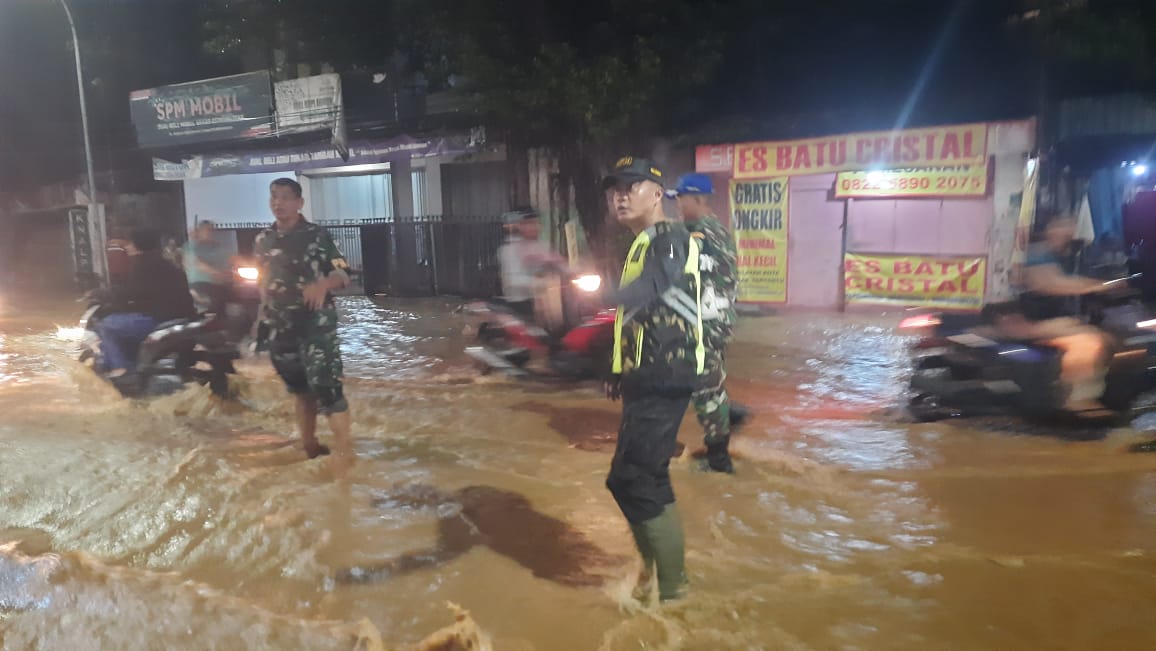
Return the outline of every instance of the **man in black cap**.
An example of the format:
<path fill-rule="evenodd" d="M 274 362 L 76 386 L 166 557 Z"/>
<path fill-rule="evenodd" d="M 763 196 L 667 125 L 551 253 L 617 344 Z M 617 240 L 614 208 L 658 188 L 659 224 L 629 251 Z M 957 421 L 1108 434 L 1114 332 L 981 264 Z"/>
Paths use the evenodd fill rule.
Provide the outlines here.
<path fill-rule="evenodd" d="M 687 582 L 684 566 L 684 537 L 669 474 L 670 459 L 676 452 L 677 434 L 693 393 L 699 387 L 704 369 L 704 349 L 700 301 L 699 246 L 683 225 L 667 221 L 663 211 L 664 175 L 650 160 L 629 157 L 620 159 L 603 183 L 619 222 L 636 234 L 625 264 L 617 297 L 617 315 L 611 377 L 605 386 L 611 400 L 622 399 L 623 413 L 614 457 L 606 484 L 629 523 L 644 564 L 634 592 L 637 599 L 648 599 L 656 568 L 660 600 L 667 601 L 683 596 Z"/>

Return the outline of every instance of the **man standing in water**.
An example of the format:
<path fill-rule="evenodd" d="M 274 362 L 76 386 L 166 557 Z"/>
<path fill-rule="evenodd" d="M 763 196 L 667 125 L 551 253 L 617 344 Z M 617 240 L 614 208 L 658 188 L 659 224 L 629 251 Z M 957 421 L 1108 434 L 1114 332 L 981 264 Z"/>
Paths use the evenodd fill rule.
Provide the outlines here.
<path fill-rule="evenodd" d="M 606 484 L 629 523 L 644 565 L 634 592 L 641 601 L 649 596 L 653 574 L 656 568 L 661 601 L 676 599 L 685 593 L 687 582 L 684 566 L 684 536 L 672 489 L 669 466 L 676 449 L 678 431 L 693 392 L 700 386 L 705 354 L 699 300 L 699 245 L 683 226 L 666 220 L 663 210 L 663 173 L 652 161 L 627 157 L 618 161 L 612 174 L 604 180 L 618 221 L 636 234 L 622 273 L 619 291 L 612 378 L 606 384 L 608 398 L 623 400 L 623 411 L 615 453 Z"/>
<path fill-rule="evenodd" d="M 317 441 L 316 430 L 318 414 L 326 415 L 332 431 L 337 452 L 331 464 L 336 475 L 341 476 L 353 463 L 350 414 L 343 392 L 343 370 L 337 333 L 338 318 L 332 292 L 349 285 L 345 262 L 327 230 L 306 220 L 301 213 L 303 206 L 302 188 L 294 179 L 280 178 L 270 185 L 270 208 L 277 222 L 257 237 L 254 251 L 259 261 L 262 292 L 261 318 L 269 333 L 271 358 L 274 368 L 296 399 L 296 420 L 306 453 L 310 459 L 329 454 L 331 450 Z"/>
<path fill-rule="evenodd" d="M 708 198 L 713 192 L 712 180 L 704 174 L 688 174 L 679 179 L 676 189 L 666 192 L 669 197 L 677 199 L 680 213 L 692 235 L 700 244 L 701 301 L 706 351 L 705 373 L 702 385 L 694 394 L 693 401 L 698 419 L 704 430 L 706 451 L 703 465 L 705 470 L 730 474 L 734 471 L 728 448 L 732 425 L 732 405 L 724 386 L 726 378 L 725 350 L 732 337 L 736 317 L 733 306 L 737 296 L 736 260 L 737 252 L 733 237 L 712 212 Z"/>

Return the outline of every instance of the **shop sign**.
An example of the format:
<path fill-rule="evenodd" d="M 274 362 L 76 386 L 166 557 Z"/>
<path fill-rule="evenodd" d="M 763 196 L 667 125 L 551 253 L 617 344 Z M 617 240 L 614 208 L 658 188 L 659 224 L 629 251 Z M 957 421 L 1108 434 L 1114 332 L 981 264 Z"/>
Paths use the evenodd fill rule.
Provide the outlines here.
<path fill-rule="evenodd" d="M 72 254 L 74 270 L 78 277 L 91 275 L 95 273 L 96 267 L 93 257 L 93 240 L 87 208 L 70 209 L 68 214 L 69 222 L 69 230 L 72 247 Z"/>
<path fill-rule="evenodd" d="M 865 198 L 980 197 L 986 196 L 988 181 L 988 165 L 982 164 L 947 167 L 891 169 L 874 171 L 842 172 L 836 176 L 835 198 Z"/>
<path fill-rule="evenodd" d="M 277 82 L 274 87 L 277 131 L 279 135 L 331 129 L 336 125 L 343 112 L 342 89 L 340 77 L 337 73 L 326 74 Z"/>
<path fill-rule="evenodd" d="M 419 141 L 405 135 L 391 140 L 355 143 L 350 147 L 347 159 L 331 144 L 319 143 L 314 145 L 285 148 L 273 151 L 255 151 L 243 153 L 226 153 L 194 157 L 175 162 L 153 158 L 154 180 L 177 181 L 241 174 L 284 172 L 291 172 L 351 165 L 363 165 L 469 153 L 476 150 L 465 137 L 447 137 Z"/>
<path fill-rule="evenodd" d="M 732 180 L 730 186 L 732 229 L 737 248 L 738 286 L 738 300 L 744 302 L 769 303 L 785 303 L 787 299 L 789 218 L 788 211 L 788 178 L 774 178 L 755 181 Z"/>
<path fill-rule="evenodd" d="M 726 145 L 704 145 L 696 147 L 696 160 L 695 171 L 699 173 L 731 173 L 733 166 L 734 144 Z"/>
<path fill-rule="evenodd" d="M 847 303 L 940 307 L 950 309 L 978 310 L 983 306 L 986 288 L 987 268 L 985 257 L 943 257 L 897 254 L 846 253 L 844 257 L 845 281 L 845 299 Z"/>
<path fill-rule="evenodd" d="M 273 111 L 272 85 L 268 70 L 137 91 L 130 93 L 130 110 L 140 148 L 154 148 L 235 139 L 243 139 L 269 135 L 272 131 Z"/>
<path fill-rule="evenodd" d="M 733 147 L 733 177 L 737 179 L 763 178 L 877 169 L 981 165 L 986 161 L 987 124 L 975 124 L 841 135 L 790 141 L 741 143 Z"/>

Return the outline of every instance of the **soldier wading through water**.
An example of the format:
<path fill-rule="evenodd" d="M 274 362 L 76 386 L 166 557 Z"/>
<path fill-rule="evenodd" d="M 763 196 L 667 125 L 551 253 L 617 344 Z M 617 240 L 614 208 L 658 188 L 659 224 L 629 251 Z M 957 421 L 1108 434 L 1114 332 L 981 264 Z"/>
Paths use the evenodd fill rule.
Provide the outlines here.
<path fill-rule="evenodd" d="M 333 434 L 336 451 L 331 466 L 339 477 L 353 464 L 349 407 L 343 393 L 343 369 L 337 333 L 338 317 L 332 292 L 347 287 L 349 282 L 343 257 L 326 229 L 307 221 L 301 213 L 303 207 L 302 188 L 295 180 L 283 178 L 273 181 L 270 187 L 270 206 L 277 223 L 257 236 L 255 246 L 260 268 L 262 295 L 261 321 L 268 332 L 270 354 L 274 368 L 296 400 L 296 420 L 306 453 L 311 458 L 330 454 L 330 450 L 318 441 L 316 431 L 318 414 L 326 415 Z"/>

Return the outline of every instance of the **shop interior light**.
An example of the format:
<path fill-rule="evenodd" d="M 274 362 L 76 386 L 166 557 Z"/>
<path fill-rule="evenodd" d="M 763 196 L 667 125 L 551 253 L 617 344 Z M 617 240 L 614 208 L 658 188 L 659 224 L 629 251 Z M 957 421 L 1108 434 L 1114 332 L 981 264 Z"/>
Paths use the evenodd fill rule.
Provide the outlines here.
<path fill-rule="evenodd" d="M 1133 175 L 1139 177 L 1144 176 L 1148 173 L 1148 169 L 1147 165 L 1143 164 L 1135 164 L 1131 167 L 1131 171 Z"/>

